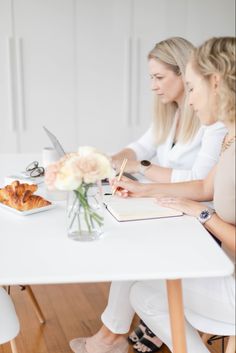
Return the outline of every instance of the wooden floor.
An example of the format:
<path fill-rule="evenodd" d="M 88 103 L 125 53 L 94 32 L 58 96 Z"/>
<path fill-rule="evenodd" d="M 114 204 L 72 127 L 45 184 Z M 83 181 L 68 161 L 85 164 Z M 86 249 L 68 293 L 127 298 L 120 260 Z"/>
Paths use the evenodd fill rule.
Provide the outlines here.
<path fill-rule="evenodd" d="M 108 284 L 100 283 L 102 284 L 57 285 L 31 286 L 35 294 L 47 319 L 46 324 L 41 325 L 36 317 L 26 292 L 21 292 L 19 287 L 11 287 L 11 294 L 14 301 L 21 325 L 21 331 L 16 340 L 19 353 L 72 353 L 67 342 L 71 339 L 80 336 L 89 336 L 96 332 L 101 325 L 100 316 L 106 305 L 109 288 Z M 9 344 L 0 345 L 0 353 L 11 353 Z M 217 345 L 218 344 L 214 344 L 212 352 L 217 353 L 221 352 Z M 161 351 L 163 353 L 170 353 L 165 346 Z M 135 318 L 133 325 L 137 323 L 137 318 Z M 133 352 L 131 346 L 129 353 Z"/>

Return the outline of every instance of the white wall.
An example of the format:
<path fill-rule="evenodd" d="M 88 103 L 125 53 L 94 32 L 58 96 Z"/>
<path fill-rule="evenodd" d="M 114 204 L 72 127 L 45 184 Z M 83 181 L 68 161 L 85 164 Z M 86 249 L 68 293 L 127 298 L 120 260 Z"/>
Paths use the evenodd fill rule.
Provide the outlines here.
<path fill-rule="evenodd" d="M 192 40 L 194 44 L 199 45 L 203 41 L 213 36 L 235 36 L 235 0 L 190 0 L 187 8 L 186 29 L 187 27 L 186 33 L 190 40 Z"/>

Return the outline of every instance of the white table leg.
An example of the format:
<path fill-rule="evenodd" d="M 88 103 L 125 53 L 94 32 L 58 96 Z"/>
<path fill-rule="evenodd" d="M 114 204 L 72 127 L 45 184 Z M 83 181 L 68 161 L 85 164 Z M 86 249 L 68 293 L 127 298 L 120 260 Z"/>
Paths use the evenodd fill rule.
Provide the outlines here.
<path fill-rule="evenodd" d="M 173 353 L 187 353 L 186 339 L 185 330 L 185 324 L 183 304 L 181 279 L 176 280 L 167 280 L 167 288 L 169 308 L 170 320 L 172 336 L 173 348 Z"/>

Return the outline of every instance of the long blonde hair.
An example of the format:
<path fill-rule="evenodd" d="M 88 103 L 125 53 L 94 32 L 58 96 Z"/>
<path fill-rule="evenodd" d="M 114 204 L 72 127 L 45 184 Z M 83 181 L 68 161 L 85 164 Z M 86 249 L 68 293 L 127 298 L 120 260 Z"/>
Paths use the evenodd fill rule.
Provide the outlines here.
<path fill-rule="evenodd" d="M 153 59 L 158 61 L 165 65 L 177 75 L 184 77 L 186 67 L 190 54 L 195 47 L 190 42 L 183 38 L 179 37 L 173 37 L 166 40 L 159 42 L 155 46 L 150 52 L 147 59 Z M 175 102 L 167 103 L 166 104 L 162 103 L 158 96 L 155 96 L 154 101 L 154 117 L 155 137 L 157 144 L 163 143 L 166 139 L 172 126 L 174 117 L 178 107 Z M 193 138 L 199 128 L 200 124 L 199 120 L 192 111 L 187 102 L 185 97 L 181 111 L 180 128 L 178 138 L 178 142 L 186 143 Z"/>
<path fill-rule="evenodd" d="M 193 69 L 205 79 L 209 81 L 213 74 L 219 74 L 220 78 L 220 85 L 217 100 L 218 104 L 216 108 L 218 117 L 219 120 L 224 121 L 235 122 L 235 117 L 236 109 L 235 105 L 236 83 L 236 67 L 235 63 L 236 47 L 236 37 L 219 37 L 217 38 L 212 38 L 203 43 L 202 45 L 194 50 L 191 57 L 191 62 Z"/>

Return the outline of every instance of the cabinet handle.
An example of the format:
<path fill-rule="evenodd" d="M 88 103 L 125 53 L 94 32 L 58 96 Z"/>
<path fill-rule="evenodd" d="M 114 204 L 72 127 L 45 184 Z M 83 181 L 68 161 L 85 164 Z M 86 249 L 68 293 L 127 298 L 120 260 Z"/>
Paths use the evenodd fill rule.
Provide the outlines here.
<path fill-rule="evenodd" d="M 10 130 L 12 131 L 16 131 L 16 110 L 15 83 L 14 66 L 15 68 L 14 61 L 14 41 L 13 37 L 9 37 L 7 41 L 8 53 L 8 68 L 9 96 L 9 109 L 10 113 L 9 116 Z"/>
<path fill-rule="evenodd" d="M 131 38 L 127 38 L 125 41 L 125 50 L 124 71 L 124 117 L 125 125 L 126 123 L 128 127 L 132 125 L 131 106 Z"/>
<path fill-rule="evenodd" d="M 140 113 L 139 109 L 140 95 L 140 38 L 136 38 L 135 40 L 134 53 L 134 75 L 133 86 L 134 92 L 133 97 L 133 122 L 136 126 L 140 124 Z"/>
<path fill-rule="evenodd" d="M 17 86 L 18 96 L 18 107 L 19 121 L 21 130 L 25 130 L 26 128 L 25 113 L 25 102 L 24 81 L 24 77 L 23 56 L 23 39 L 18 37 L 17 42 L 17 62 L 18 82 Z"/>

